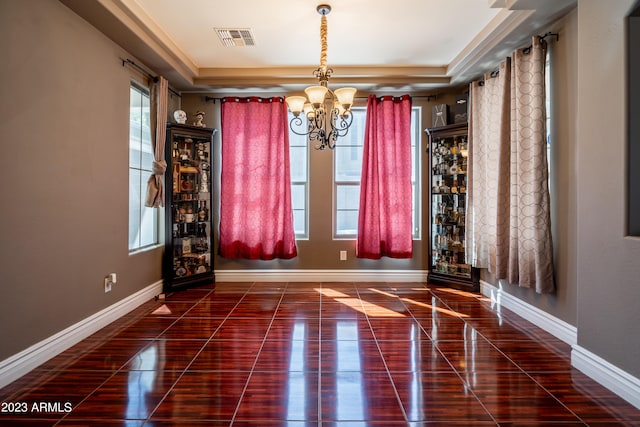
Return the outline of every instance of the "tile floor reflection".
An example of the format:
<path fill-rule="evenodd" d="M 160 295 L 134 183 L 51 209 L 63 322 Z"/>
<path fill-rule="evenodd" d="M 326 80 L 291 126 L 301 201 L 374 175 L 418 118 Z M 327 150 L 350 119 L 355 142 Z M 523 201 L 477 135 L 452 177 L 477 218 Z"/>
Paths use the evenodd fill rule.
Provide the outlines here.
<path fill-rule="evenodd" d="M 62 403 L 58 410 L 0 413 L 0 425 L 121 426 L 399 427 L 495 425 L 601 426 L 640 425 L 639 411 L 571 367 L 569 346 L 479 295 L 420 283 L 218 283 L 169 295 L 165 301 L 150 301 L 0 391 L 2 402 Z"/>

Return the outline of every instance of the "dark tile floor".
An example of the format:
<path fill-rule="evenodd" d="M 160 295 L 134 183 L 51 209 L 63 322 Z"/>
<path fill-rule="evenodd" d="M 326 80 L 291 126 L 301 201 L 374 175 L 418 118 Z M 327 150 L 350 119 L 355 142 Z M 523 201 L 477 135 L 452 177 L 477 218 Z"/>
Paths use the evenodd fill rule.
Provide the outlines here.
<path fill-rule="evenodd" d="M 479 295 L 414 283 L 220 283 L 169 295 L 165 301 L 151 301 L 1 390 L 0 425 L 119 426 L 182 426 L 391 427 L 499 425 L 528 426 L 640 425 L 640 411 L 570 367 L 570 347 L 557 339 Z"/>

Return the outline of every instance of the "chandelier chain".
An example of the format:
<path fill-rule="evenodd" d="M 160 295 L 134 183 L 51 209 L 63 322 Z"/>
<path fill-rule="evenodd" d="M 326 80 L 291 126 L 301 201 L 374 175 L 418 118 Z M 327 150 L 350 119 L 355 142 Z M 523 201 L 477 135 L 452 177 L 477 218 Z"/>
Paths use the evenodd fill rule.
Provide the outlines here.
<path fill-rule="evenodd" d="M 320 37 L 321 44 L 320 59 L 320 67 L 313 71 L 313 75 L 318 79 L 319 85 L 309 87 L 305 89 L 308 99 L 303 96 L 291 96 L 286 99 L 289 108 L 293 115 L 290 121 L 290 128 L 295 134 L 308 136 L 309 143 L 314 143 L 314 148 L 319 150 L 334 149 L 338 138 L 346 136 L 353 121 L 353 114 L 351 110 L 356 89 L 351 87 L 338 88 L 334 93 L 328 86 L 328 81 L 333 71 L 327 64 L 327 14 L 332 10 L 328 4 L 320 4 L 316 9 L 321 16 Z"/>
<path fill-rule="evenodd" d="M 320 63 L 320 67 L 323 73 L 326 73 L 327 69 L 327 20 L 326 15 L 322 15 L 321 18 L 320 36 L 321 40 L 321 48 Z"/>

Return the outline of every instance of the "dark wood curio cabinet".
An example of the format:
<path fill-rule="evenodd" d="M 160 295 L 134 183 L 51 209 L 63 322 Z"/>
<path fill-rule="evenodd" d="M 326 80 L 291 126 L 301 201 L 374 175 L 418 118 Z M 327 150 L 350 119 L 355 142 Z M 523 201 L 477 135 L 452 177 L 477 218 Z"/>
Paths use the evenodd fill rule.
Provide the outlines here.
<path fill-rule="evenodd" d="M 214 283 L 214 269 L 212 251 L 212 214 L 211 164 L 212 143 L 216 130 L 207 128 L 181 124 L 167 124 L 166 146 L 165 157 L 168 165 L 165 180 L 166 218 L 166 245 L 164 257 L 164 292 L 170 292 L 187 288 L 193 286 Z"/>
<path fill-rule="evenodd" d="M 425 130 L 430 138 L 427 150 L 430 160 L 429 186 L 430 212 L 430 263 L 429 282 L 465 290 L 479 291 L 479 271 L 466 262 L 465 228 L 467 201 L 467 180 L 469 140 L 467 123 L 460 123 Z"/>

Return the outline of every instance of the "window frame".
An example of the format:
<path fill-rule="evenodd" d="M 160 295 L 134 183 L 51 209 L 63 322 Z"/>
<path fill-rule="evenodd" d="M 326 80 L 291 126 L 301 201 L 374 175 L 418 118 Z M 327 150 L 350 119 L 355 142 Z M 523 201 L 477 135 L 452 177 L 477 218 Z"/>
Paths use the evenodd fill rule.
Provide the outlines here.
<path fill-rule="evenodd" d="M 146 85 L 142 84 L 137 81 L 132 79 L 129 86 L 129 133 L 128 144 L 129 148 L 128 161 L 129 189 L 128 211 L 129 215 L 128 222 L 128 250 L 130 255 L 146 251 L 155 249 L 163 245 L 163 235 L 162 235 L 164 216 L 164 210 L 160 208 L 151 208 L 144 206 L 145 197 L 147 188 L 146 187 L 148 178 L 152 173 L 152 162 L 147 165 L 142 165 L 145 126 L 144 125 L 144 119 L 142 119 L 143 126 L 140 126 L 140 132 L 138 135 L 140 157 L 140 162 L 139 166 L 133 165 L 131 156 L 133 141 L 132 122 L 131 117 L 133 113 L 131 95 L 132 91 L 136 91 L 142 98 L 146 96 L 150 107 L 149 89 Z M 145 220 L 145 212 L 153 212 L 153 234 L 151 239 L 141 239 L 145 229 L 143 225 Z M 137 192 L 139 194 L 138 205 L 135 209 L 132 205 L 132 191 L 134 187 L 132 184 L 133 178 L 138 178 Z M 137 215 L 137 232 L 132 245 L 132 218 Z M 151 158 L 154 158 L 153 147 L 151 143 L 150 148 Z M 140 108 L 141 117 L 144 117 L 143 106 L 141 103 Z M 149 140 L 151 140 L 150 126 L 147 126 Z M 150 243 L 141 243 L 145 240 L 150 240 Z"/>
<path fill-rule="evenodd" d="M 421 198 L 422 186 L 421 177 L 422 173 L 421 168 L 422 163 L 421 158 L 422 132 L 421 134 L 422 106 L 414 105 L 411 111 L 412 141 L 412 234 L 412 240 L 422 240 L 422 202 Z M 332 236 L 333 240 L 355 240 L 357 237 L 357 228 L 354 234 L 339 233 L 337 229 L 338 225 L 337 217 L 338 211 L 338 186 L 360 186 L 361 178 L 356 181 L 336 180 L 337 157 L 334 150 L 333 155 L 332 180 L 333 194 L 332 217 Z M 365 112 L 365 119 L 364 123 L 366 123 L 366 107 L 353 107 L 352 110 Z M 352 146 L 356 147 L 364 147 L 364 139 L 361 144 Z M 341 209 L 358 212 L 359 211 L 359 206 L 358 209 Z M 339 140 L 337 146 L 339 146 L 341 141 Z"/>
<path fill-rule="evenodd" d="M 289 127 L 289 153 L 290 162 L 293 157 L 292 148 L 295 147 L 304 147 L 305 151 L 305 167 L 306 175 L 305 180 L 294 180 L 293 171 L 290 163 L 290 182 L 292 193 L 293 194 L 294 186 L 302 186 L 304 189 L 304 231 L 300 233 L 295 230 L 295 214 L 294 217 L 294 222 L 295 240 L 309 240 L 309 188 L 310 162 L 308 137 L 295 134 Z M 288 114 L 288 121 L 290 122 L 294 115 L 289 111 Z M 300 211 L 302 209 L 295 209 L 293 205 L 293 196 L 292 198 L 292 215 L 296 210 Z M 292 141 L 300 141 L 300 143 L 296 145 L 292 145 Z"/>

